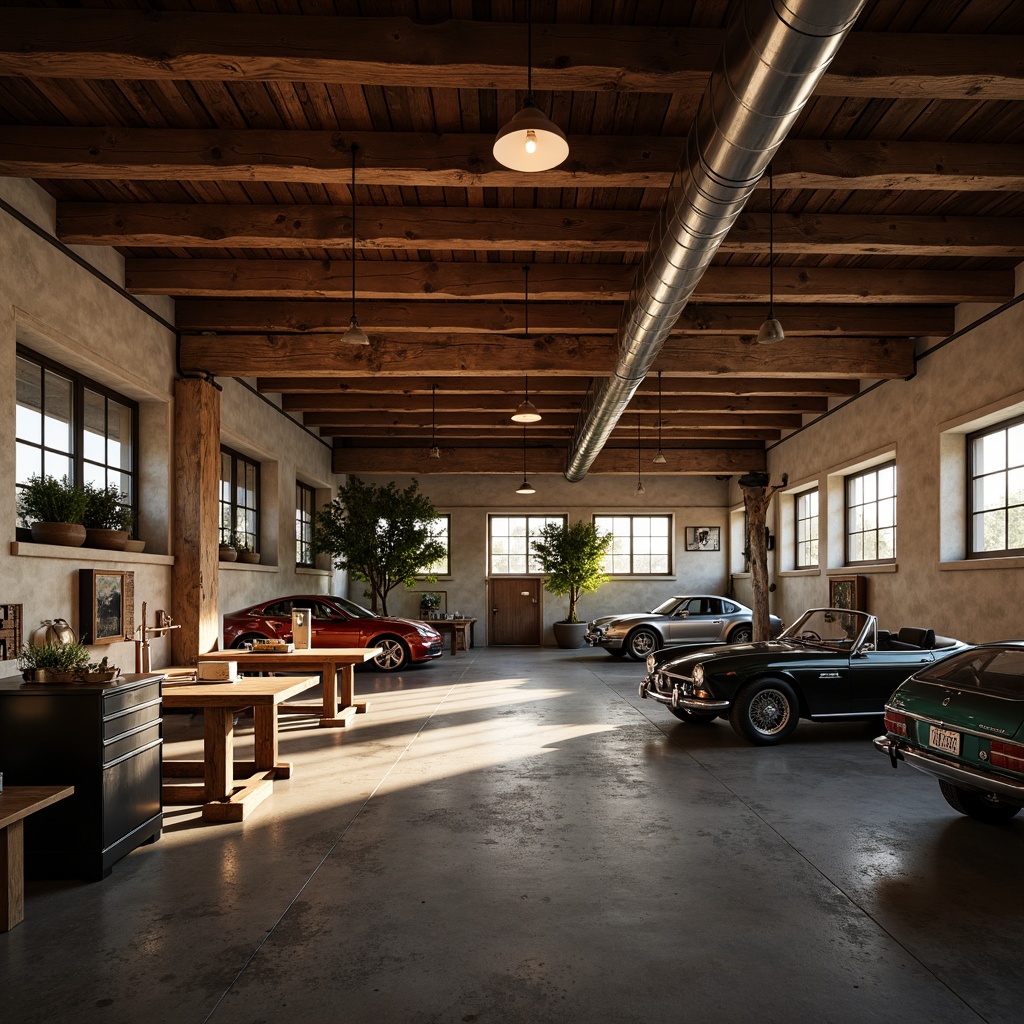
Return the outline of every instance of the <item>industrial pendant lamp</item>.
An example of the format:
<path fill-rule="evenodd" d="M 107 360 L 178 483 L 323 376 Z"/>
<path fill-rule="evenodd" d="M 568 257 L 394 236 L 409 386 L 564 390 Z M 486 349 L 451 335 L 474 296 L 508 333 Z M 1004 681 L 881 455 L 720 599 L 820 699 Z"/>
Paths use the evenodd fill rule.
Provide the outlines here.
<path fill-rule="evenodd" d="M 514 171 L 535 172 L 551 169 L 561 163 L 567 158 L 569 151 L 567 140 L 562 130 L 543 114 L 537 106 L 532 91 L 532 1 L 527 0 L 528 40 L 528 63 L 527 92 L 522 109 L 497 133 L 492 152 L 498 163 Z"/>
<path fill-rule="evenodd" d="M 528 384 L 528 374 L 524 379 L 524 399 L 510 418 L 513 422 L 526 424 L 538 422 L 543 418 L 534 405 L 529 401 Z M 528 282 L 529 266 L 524 266 L 524 315 L 525 337 L 529 337 L 529 299 Z"/>
<path fill-rule="evenodd" d="M 658 464 L 665 464 L 667 460 L 662 450 L 662 371 L 658 370 L 658 449 L 656 454 L 653 459 L 653 463 Z"/>
<path fill-rule="evenodd" d="M 769 267 L 770 289 L 768 317 L 760 328 L 757 338 L 758 344 L 771 344 L 783 341 L 785 336 L 781 323 L 775 318 L 774 307 L 774 261 L 773 228 L 774 201 L 773 194 L 773 172 L 769 165 Z"/>
<path fill-rule="evenodd" d="M 351 312 L 350 325 L 343 335 L 341 340 L 349 344 L 365 346 L 370 344 L 366 334 L 359 326 L 356 314 L 356 217 L 355 194 L 356 156 L 357 146 L 354 142 L 351 147 L 352 159 L 351 182 L 351 225 L 352 233 L 351 256 Z"/>
<path fill-rule="evenodd" d="M 637 464 L 638 474 L 637 485 L 635 495 L 645 495 L 645 490 L 641 476 L 641 418 L 639 412 L 637 415 Z"/>
<path fill-rule="evenodd" d="M 441 452 L 436 443 L 436 384 L 432 383 L 432 431 L 431 446 L 428 453 L 428 457 L 439 459 L 441 458 Z"/>
<path fill-rule="evenodd" d="M 531 495 L 536 493 L 534 488 L 530 484 L 527 478 L 526 453 L 526 428 L 524 424 L 523 431 L 523 480 L 519 487 L 516 489 L 516 493 L 522 495 Z"/>

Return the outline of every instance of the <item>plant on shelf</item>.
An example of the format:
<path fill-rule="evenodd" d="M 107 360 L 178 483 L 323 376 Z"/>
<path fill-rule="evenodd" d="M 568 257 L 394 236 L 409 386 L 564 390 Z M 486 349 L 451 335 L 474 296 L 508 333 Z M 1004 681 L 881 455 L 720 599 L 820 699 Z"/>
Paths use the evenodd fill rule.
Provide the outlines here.
<path fill-rule="evenodd" d="M 86 505 L 83 522 L 87 530 L 87 545 L 114 550 L 124 550 L 134 518 L 134 512 L 128 503 L 128 495 L 112 484 L 102 487 L 89 483 L 85 485 Z"/>
<path fill-rule="evenodd" d="M 85 646 L 77 642 L 57 643 L 50 642 L 39 646 L 28 644 L 24 645 L 19 653 L 18 662 L 21 671 L 36 674 L 43 670 L 54 673 L 69 674 L 85 672 L 90 666 L 90 656 Z"/>
<path fill-rule="evenodd" d="M 221 531 L 219 547 L 219 557 L 220 561 L 233 562 L 237 560 L 237 551 L 235 545 L 236 536 L 234 531 L 227 531 L 222 528 Z"/>
<path fill-rule="evenodd" d="M 554 624 L 559 646 L 577 647 L 583 644 L 587 624 L 579 622 L 576 610 L 578 600 L 582 593 L 594 591 L 609 579 L 601 566 L 612 539 L 610 534 L 601 536 L 593 524 L 581 520 L 571 524 L 549 523 L 543 528 L 540 538 L 532 542 L 533 553 L 540 560 L 542 572 L 546 575 L 545 589 L 557 596 L 569 596 L 569 604 L 566 618 Z M 556 628 L 562 626 L 572 626 L 568 629 Z"/>
<path fill-rule="evenodd" d="M 85 542 L 86 532 L 83 522 L 86 508 L 87 495 L 84 489 L 72 483 L 66 475 L 59 481 L 55 477 L 35 475 L 20 488 L 17 499 L 18 513 L 24 526 L 32 528 L 33 540 L 41 543 L 62 544 L 70 546 L 80 546 Z"/>
<path fill-rule="evenodd" d="M 433 592 L 423 592 L 420 596 L 420 608 L 421 616 L 426 617 L 432 617 L 439 607 L 441 602 L 441 595 Z"/>
<path fill-rule="evenodd" d="M 260 560 L 260 554 L 246 538 L 244 534 L 233 532 L 231 535 L 231 544 L 234 548 L 236 552 L 237 560 L 244 563 L 253 564 L 258 564 Z"/>

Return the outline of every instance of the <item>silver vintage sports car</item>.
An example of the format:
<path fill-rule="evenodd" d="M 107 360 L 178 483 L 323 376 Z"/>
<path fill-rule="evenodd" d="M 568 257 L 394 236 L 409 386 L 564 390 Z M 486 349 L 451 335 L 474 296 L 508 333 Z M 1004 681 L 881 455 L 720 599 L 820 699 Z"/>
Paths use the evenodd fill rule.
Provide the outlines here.
<path fill-rule="evenodd" d="M 589 621 L 586 639 L 591 646 L 600 646 L 616 657 L 628 656 L 637 661 L 643 660 L 652 652 L 660 648 L 712 643 L 746 643 L 752 640 L 752 610 L 730 599 L 712 595 L 682 595 L 669 598 L 651 612 L 599 617 Z M 783 622 L 773 614 L 770 618 L 771 636 L 775 637 L 782 631 Z"/>

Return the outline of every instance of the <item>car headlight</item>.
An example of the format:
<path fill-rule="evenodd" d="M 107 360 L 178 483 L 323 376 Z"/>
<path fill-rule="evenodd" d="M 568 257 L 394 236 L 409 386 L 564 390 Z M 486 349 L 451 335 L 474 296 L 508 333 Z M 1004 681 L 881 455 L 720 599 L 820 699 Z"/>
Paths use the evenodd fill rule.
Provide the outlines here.
<path fill-rule="evenodd" d="M 656 661 L 653 654 L 649 654 L 646 659 L 646 666 L 649 673 L 654 671 L 656 665 Z"/>
<path fill-rule="evenodd" d="M 695 686 L 702 686 L 704 681 L 704 669 L 702 664 L 697 664 L 692 671 L 691 676 L 692 681 Z"/>
<path fill-rule="evenodd" d="M 430 627 L 426 627 L 417 625 L 415 628 L 418 634 L 424 637 L 433 637 L 437 632 Z"/>

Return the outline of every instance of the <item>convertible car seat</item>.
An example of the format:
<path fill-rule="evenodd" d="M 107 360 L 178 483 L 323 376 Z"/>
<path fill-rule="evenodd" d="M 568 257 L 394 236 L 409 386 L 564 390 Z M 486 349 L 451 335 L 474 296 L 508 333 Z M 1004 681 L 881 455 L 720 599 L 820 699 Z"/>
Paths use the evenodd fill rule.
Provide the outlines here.
<path fill-rule="evenodd" d="M 891 642 L 892 648 L 900 650 L 905 649 L 932 650 L 935 645 L 935 635 L 934 630 L 920 627 L 902 627 L 898 632 L 895 640 Z"/>

